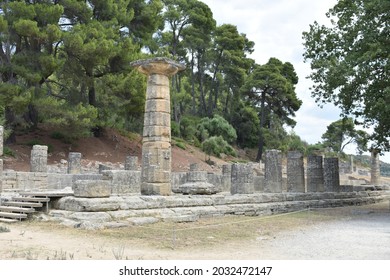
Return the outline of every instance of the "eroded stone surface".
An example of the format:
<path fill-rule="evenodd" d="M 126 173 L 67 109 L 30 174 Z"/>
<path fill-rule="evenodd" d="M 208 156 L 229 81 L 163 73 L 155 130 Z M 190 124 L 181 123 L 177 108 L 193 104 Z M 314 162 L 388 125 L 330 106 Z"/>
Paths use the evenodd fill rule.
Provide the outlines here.
<path fill-rule="evenodd" d="M 111 186 L 109 181 L 103 180 L 84 180 L 82 181 L 76 181 L 73 187 L 74 195 L 75 197 L 94 198 L 109 197 L 111 194 Z"/>

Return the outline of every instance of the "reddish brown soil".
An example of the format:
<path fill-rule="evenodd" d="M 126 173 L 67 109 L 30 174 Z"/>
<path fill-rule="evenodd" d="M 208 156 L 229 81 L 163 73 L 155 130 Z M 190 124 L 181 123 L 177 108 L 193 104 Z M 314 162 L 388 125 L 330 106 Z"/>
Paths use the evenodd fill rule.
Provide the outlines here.
<path fill-rule="evenodd" d="M 54 138 L 50 136 L 52 132 L 42 129 L 36 131 L 18 135 L 15 144 L 5 145 L 15 152 L 16 157 L 4 156 L 4 169 L 12 169 L 18 171 L 29 171 L 30 167 L 30 156 L 32 144 L 49 145 L 48 164 L 57 164 L 63 159 L 67 160 L 69 152 L 79 152 L 82 154 L 83 164 L 87 164 L 92 161 L 107 162 L 115 164 L 124 163 L 126 156 L 132 155 L 141 158 L 142 137 L 136 134 L 126 137 L 111 129 L 106 129 L 101 137 L 92 137 L 84 138 L 70 144 Z M 215 171 L 220 169 L 222 165 L 226 163 L 225 161 L 211 156 L 211 160 L 216 164 L 211 165 L 204 161 L 208 158 L 202 151 L 197 148 L 187 145 L 185 150 L 184 150 L 172 144 L 172 167 L 173 171 L 184 171 L 188 170 L 191 163 L 198 163 L 201 170 Z"/>

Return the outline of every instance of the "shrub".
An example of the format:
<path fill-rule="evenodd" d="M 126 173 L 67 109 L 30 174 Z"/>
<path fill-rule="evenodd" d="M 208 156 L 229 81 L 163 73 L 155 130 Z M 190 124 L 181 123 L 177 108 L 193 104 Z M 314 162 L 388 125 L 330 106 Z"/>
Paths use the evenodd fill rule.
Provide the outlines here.
<path fill-rule="evenodd" d="M 237 134 L 235 129 L 229 124 L 229 122 L 219 115 L 215 115 L 212 119 L 208 118 L 203 118 L 197 128 L 197 134 L 198 138 L 202 141 L 206 140 L 209 137 L 216 136 L 220 136 L 229 143 L 235 142 L 237 138 Z"/>
<path fill-rule="evenodd" d="M 233 147 L 229 145 L 227 141 L 226 141 L 220 136 L 214 136 L 205 140 L 202 144 L 202 150 L 208 155 L 214 154 L 215 156 L 219 157 L 222 153 L 233 156 L 236 156 L 236 153 Z"/>

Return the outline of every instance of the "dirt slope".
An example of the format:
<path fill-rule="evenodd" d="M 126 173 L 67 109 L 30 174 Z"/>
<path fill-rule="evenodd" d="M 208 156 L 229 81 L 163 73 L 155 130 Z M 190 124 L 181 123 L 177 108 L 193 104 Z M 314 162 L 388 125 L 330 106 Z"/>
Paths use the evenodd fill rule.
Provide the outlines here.
<path fill-rule="evenodd" d="M 69 152 L 80 152 L 82 155 L 82 164 L 87 165 L 91 162 L 96 162 L 111 163 L 119 165 L 124 163 L 126 156 L 138 156 L 139 160 L 141 159 L 142 137 L 138 135 L 131 135 L 131 137 L 126 137 L 113 130 L 109 129 L 105 130 L 102 136 L 98 138 L 92 137 L 81 139 L 71 144 L 55 139 L 51 136 L 53 132 L 42 129 L 33 132 L 17 135 L 15 144 L 5 145 L 15 152 L 15 157 L 8 156 L 4 156 L 4 169 L 11 169 L 19 171 L 29 171 L 30 167 L 30 155 L 33 144 L 48 145 L 49 149 L 48 164 L 58 164 L 63 160 L 67 160 Z M 210 165 L 205 162 L 206 156 L 202 151 L 187 144 L 184 150 L 172 144 L 172 167 L 173 171 L 184 171 L 188 170 L 191 163 L 198 163 L 202 170 L 213 171 L 219 170 L 226 161 L 213 157 L 211 159 L 216 165 Z"/>

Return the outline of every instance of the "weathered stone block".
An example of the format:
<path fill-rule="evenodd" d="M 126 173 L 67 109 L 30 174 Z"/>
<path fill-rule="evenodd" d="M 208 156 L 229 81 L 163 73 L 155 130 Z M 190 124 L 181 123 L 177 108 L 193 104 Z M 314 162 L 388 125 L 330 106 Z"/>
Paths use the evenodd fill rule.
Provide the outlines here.
<path fill-rule="evenodd" d="M 145 103 L 145 112 L 162 112 L 171 114 L 170 113 L 170 102 L 169 100 L 161 99 L 147 99 Z"/>
<path fill-rule="evenodd" d="M 304 169 L 304 165 L 303 156 L 301 152 L 297 151 L 290 151 L 287 155 L 287 191 L 290 192 L 305 192 L 305 184 Z"/>
<path fill-rule="evenodd" d="M 32 151 L 31 149 L 30 167 L 30 171 L 33 172 L 47 172 L 47 152 L 48 148 L 47 146 L 39 145 L 34 145 Z"/>
<path fill-rule="evenodd" d="M 155 139 L 161 138 L 162 139 L 167 138 L 167 141 L 169 141 L 171 136 L 171 133 L 170 126 L 159 126 L 151 125 L 153 126 L 145 125 L 143 131 L 143 137 L 147 137 L 150 141 L 150 138 Z M 159 140 L 162 141 L 164 140 Z"/>
<path fill-rule="evenodd" d="M 254 192 L 253 175 L 252 165 L 242 164 L 238 164 L 236 163 L 232 165 L 231 178 L 231 194 L 249 194 Z"/>
<path fill-rule="evenodd" d="M 208 195 L 215 194 L 222 191 L 221 190 L 221 189 L 209 183 L 205 182 L 198 181 L 196 182 L 188 182 L 182 185 L 175 189 L 175 192 L 184 194 L 199 195 Z"/>
<path fill-rule="evenodd" d="M 339 162 L 338 158 L 325 158 L 324 161 L 324 188 L 326 192 L 336 192 L 340 191 L 340 185 L 339 166 Z"/>
<path fill-rule="evenodd" d="M 307 192 L 323 192 L 324 190 L 324 179 L 323 162 L 323 158 L 322 156 L 314 155 L 309 155 L 307 159 Z"/>
<path fill-rule="evenodd" d="M 125 170 L 129 170 L 136 171 L 139 169 L 138 162 L 138 157 L 136 156 L 127 156 L 125 162 L 124 166 Z"/>
<path fill-rule="evenodd" d="M 282 156 L 280 151 L 278 150 L 268 150 L 265 154 L 265 182 L 264 191 L 266 192 L 277 193 L 281 193 L 282 191 Z"/>
<path fill-rule="evenodd" d="M 127 171 L 119 170 L 108 170 L 103 172 L 103 178 L 111 183 L 111 194 L 113 195 L 140 194 L 141 182 L 141 171 L 135 171 L 125 170 Z"/>
<path fill-rule="evenodd" d="M 68 156 L 68 166 L 67 173 L 70 174 L 77 174 L 81 173 L 81 159 L 82 155 L 81 153 L 71 152 L 70 152 Z"/>
<path fill-rule="evenodd" d="M 171 188 L 171 184 L 169 183 L 156 183 L 154 182 L 150 183 L 146 182 L 142 182 L 141 185 L 141 194 L 144 195 L 171 195 L 172 193 Z"/>
<path fill-rule="evenodd" d="M 96 198 L 109 197 L 111 194 L 111 186 L 109 182 L 105 180 L 96 180 L 98 181 L 90 180 L 85 180 L 81 181 L 76 181 L 73 187 L 74 195 L 75 197 Z"/>
<path fill-rule="evenodd" d="M 207 180 L 207 172 L 205 171 L 189 171 L 191 172 L 187 172 L 187 181 L 190 182 L 206 182 Z"/>

